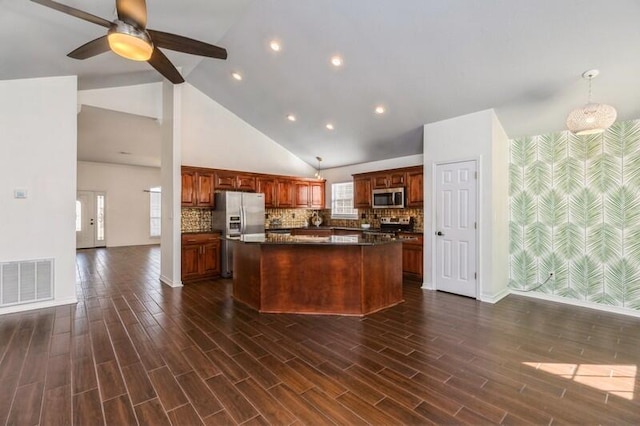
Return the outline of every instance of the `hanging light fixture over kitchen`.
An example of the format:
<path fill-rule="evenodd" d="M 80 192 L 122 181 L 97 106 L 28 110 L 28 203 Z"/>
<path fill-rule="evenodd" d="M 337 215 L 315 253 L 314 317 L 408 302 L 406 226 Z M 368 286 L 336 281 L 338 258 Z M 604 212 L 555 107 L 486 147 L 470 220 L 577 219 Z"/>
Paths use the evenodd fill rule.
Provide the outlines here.
<path fill-rule="evenodd" d="M 316 156 L 316 159 L 318 163 L 317 172 L 316 170 L 315 177 L 318 179 L 323 179 L 321 172 L 321 166 L 322 158 L 318 156 Z"/>
<path fill-rule="evenodd" d="M 591 98 L 591 83 L 592 79 L 599 75 L 599 70 L 593 70 L 585 71 L 581 76 L 588 80 L 589 90 L 588 99 L 588 103 L 580 108 L 574 109 L 567 118 L 566 123 L 568 129 L 575 134 L 580 135 L 585 135 L 602 133 L 615 122 L 617 115 L 615 108 L 606 104 L 592 103 Z"/>

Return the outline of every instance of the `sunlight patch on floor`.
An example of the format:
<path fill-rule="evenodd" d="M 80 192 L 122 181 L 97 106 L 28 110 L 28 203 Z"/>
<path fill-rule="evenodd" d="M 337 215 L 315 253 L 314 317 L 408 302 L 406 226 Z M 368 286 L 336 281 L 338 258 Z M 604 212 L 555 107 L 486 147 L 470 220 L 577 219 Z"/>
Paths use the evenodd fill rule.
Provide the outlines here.
<path fill-rule="evenodd" d="M 636 380 L 637 369 L 637 365 L 617 365 L 595 364 L 550 363 L 523 362 L 524 365 L 567 379 L 573 380 L 577 383 L 591 387 L 629 400 L 633 400 Z"/>

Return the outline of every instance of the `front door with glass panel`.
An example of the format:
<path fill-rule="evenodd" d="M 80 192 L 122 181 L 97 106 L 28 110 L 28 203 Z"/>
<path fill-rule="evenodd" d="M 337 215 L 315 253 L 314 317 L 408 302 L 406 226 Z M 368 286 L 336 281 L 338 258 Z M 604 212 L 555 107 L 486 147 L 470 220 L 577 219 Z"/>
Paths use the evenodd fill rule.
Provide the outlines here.
<path fill-rule="evenodd" d="M 106 246 L 105 231 L 105 207 L 106 195 L 104 192 L 84 191 L 78 191 L 76 203 L 76 246 L 78 249 L 85 248 L 102 247 Z"/>

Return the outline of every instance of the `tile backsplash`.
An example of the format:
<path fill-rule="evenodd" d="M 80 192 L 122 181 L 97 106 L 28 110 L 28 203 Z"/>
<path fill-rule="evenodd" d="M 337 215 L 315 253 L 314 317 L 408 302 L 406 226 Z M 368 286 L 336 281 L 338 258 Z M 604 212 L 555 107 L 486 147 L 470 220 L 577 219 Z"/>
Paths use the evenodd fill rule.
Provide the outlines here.
<path fill-rule="evenodd" d="M 265 228 L 273 227 L 275 223 L 279 222 L 279 227 L 298 227 L 309 226 L 312 215 L 315 211 L 323 218 L 322 226 L 334 226 L 359 228 L 364 218 L 370 223 L 372 228 L 380 228 L 380 217 L 392 216 L 412 216 L 414 220 L 414 230 L 421 232 L 424 228 L 424 220 L 423 209 L 359 209 L 359 219 L 352 220 L 344 219 L 331 219 L 331 209 L 314 210 L 310 209 L 294 209 L 266 208 L 265 213 Z M 181 228 L 182 232 L 210 232 L 212 228 L 212 210 L 197 208 L 186 208 L 182 208 Z"/>
<path fill-rule="evenodd" d="M 181 232 L 210 232 L 212 229 L 212 210 L 199 208 L 182 208 L 181 215 Z"/>
<path fill-rule="evenodd" d="M 322 218 L 322 226 L 334 226 L 359 228 L 364 218 L 370 223 L 372 228 L 380 228 L 380 217 L 410 216 L 414 218 L 414 230 L 419 231 L 423 231 L 424 227 L 424 220 L 423 209 L 413 209 L 407 208 L 405 209 L 359 209 L 359 219 L 350 220 L 348 219 L 331 219 L 331 209 L 312 210 L 300 209 L 267 209 L 266 214 L 267 218 L 266 227 L 275 219 L 280 219 L 281 227 L 291 227 L 308 226 L 313 213 L 317 211 Z"/>
<path fill-rule="evenodd" d="M 424 218 L 423 209 L 413 208 L 406 208 L 404 209 L 359 209 L 359 219 L 355 220 L 343 219 L 330 219 L 331 213 L 330 209 L 321 210 L 323 218 L 329 218 L 327 225 L 331 226 L 352 227 L 360 227 L 360 226 L 365 218 L 371 224 L 371 228 L 380 228 L 380 217 L 410 216 L 414 218 L 414 231 L 422 232 L 424 229 Z"/>

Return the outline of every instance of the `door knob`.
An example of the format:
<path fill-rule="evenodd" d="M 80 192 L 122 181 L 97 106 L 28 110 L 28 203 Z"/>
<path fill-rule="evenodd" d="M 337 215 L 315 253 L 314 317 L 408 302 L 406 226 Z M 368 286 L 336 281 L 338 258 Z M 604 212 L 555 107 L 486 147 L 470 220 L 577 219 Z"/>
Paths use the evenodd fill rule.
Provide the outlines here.
<path fill-rule="evenodd" d="M 438 236 L 444 236 L 444 233 L 440 231 L 437 231 L 436 234 Z"/>

